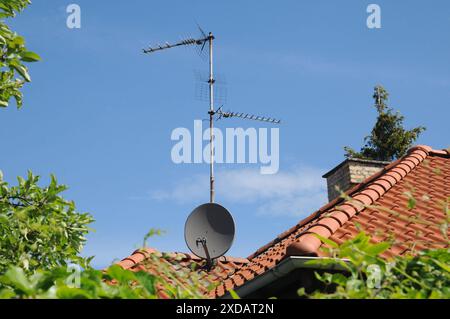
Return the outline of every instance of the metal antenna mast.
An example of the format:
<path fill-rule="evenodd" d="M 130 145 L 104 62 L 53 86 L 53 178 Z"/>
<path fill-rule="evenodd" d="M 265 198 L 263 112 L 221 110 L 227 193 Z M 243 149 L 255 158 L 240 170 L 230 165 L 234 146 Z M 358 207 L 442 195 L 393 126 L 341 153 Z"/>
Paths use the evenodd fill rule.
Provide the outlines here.
<path fill-rule="evenodd" d="M 208 110 L 210 125 L 210 203 L 214 203 L 215 199 L 215 188 L 214 165 L 214 136 L 213 132 L 214 124 L 214 117 L 218 115 L 217 120 L 223 118 L 230 118 L 234 117 L 271 123 L 280 125 L 281 121 L 273 118 L 233 112 L 223 112 L 221 106 L 216 112 L 214 105 L 214 85 L 215 81 L 214 77 L 213 58 L 213 40 L 215 39 L 211 31 L 207 36 L 200 27 L 199 28 L 202 34 L 202 38 L 197 39 L 191 38 L 187 38 L 175 44 L 171 44 L 167 42 L 163 45 L 156 44 L 158 45 L 142 50 L 146 54 L 151 53 L 180 46 L 195 45 L 201 45 L 201 53 L 208 42 L 209 46 L 209 77 L 208 81 L 209 87 L 209 112 Z"/>
<path fill-rule="evenodd" d="M 214 144 L 213 127 L 215 111 L 214 108 L 214 88 L 213 65 L 213 43 L 214 37 L 210 31 L 209 36 L 209 69 L 210 75 L 209 79 L 210 101 L 210 108 L 209 112 L 210 118 L 210 203 L 214 203 L 215 199 L 215 190 L 214 183 L 215 185 L 214 168 Z"/>
<path fill-rule="evenodd" d="M 150 53 L 179 46 L 192 45 L 202 45 L 202 51 L 206 43 L 210 44 L 209 45 L 209 81 L 208 79 L 209 87 L 209 111 L 208 111 L 210 123 L 210 202 L 214 204 L 215 198 L 215 193 L 214 184 L 215 180 L 214 175 L 214 136 L 213 132 L 214 124 L 214 117 L 215 113 L 214 106 L 214 87 L 213 58 L 213 43 L 214 37 L 211 31 L 207 37 L 200 28 L 204 37 L 199 39 L 188 38 L 174 44 L 170 44 L 167 42 L 163 45 L 156 44 L 158 45 L 143 50 L 143 52 L 147 54 Z"/>

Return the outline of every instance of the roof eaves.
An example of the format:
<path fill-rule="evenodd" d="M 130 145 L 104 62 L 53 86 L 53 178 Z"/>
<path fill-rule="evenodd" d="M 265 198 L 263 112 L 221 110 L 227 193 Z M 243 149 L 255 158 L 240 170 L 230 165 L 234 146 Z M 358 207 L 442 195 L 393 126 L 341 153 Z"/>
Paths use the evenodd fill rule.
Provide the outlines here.
<path fill-rule="evenodd" d="M 291 257 L 285 259 L 277 265 L 269 270 L 238 287 L 235 291 L 239 297 L 245 297 L 258 290 L 278 280 L 283 277 L 288 276 L 293 271 L 297 269 L 312 269 L 319 270 L 317 269 L 328 270 L 344 271 L 347 269 L 339 264 L 335 258 L 321 257 L 289 256 Z M 332 259 L 336 263 L 311 263 L 311 261 L 329 260 Z M 223 296 L 219 297 L 221 299 L 229 299 L 232 297 L 227 291 Z M 348 262 L 347 258 L 340 261 Z"/>

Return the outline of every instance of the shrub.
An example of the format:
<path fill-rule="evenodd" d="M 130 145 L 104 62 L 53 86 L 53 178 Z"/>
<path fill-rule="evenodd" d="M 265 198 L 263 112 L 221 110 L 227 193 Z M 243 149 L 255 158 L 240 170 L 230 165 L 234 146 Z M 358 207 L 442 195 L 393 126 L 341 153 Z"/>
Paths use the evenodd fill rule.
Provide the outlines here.
<path fill-rule="evenodd" d="M 331 240 L 320 238 L 330 247 L 326 250 L 333 258 L 311 261 L 310 264 L 341 265 L 346 272 L 326 273 L 322 274 L 316 273 L 316 278 L 326 285 L 325 289 L 318 290 L 310 294 L 306 294 L 303 288 L 299 290 L 300 296 L 306 296 L 310 298 L 327 299 L 387 299 L 412 298 L 417 299 L 440 298 L 450 298 L 450 249 L 440 249 L 423 251 L 414 255 L 398 256 L 389 261 L 379 256 L 390 247 L 390 243 L 380 243 L 374 244 L 370 242 L 371 237 L 362 232 L 359 235 L 339 246 Z"/>
<path fill-rule="evenodd" d="M 29 172 L 26 180 L 18 176 L 18 185 L 11 187 L 3 179 L 0 172 L 0 274 L 5 272 L 10 264 L 22 267 L 25 271 L 30 273 L 37 269 L 48 269 L 72 262 L 84 264 L 85 260 L 78 256 L 86 240 L 85 236 L 89 230 L 88 225 L 94 220 L 89 214 L 76 212 L 74 202 L 66 200 L 59 194 L 68 188 L 63 185 L 58 185 L 55 177 L 51 175 L 51 181 L 49 185 L 42 188 L 38 186 L 39 177 Z"/>

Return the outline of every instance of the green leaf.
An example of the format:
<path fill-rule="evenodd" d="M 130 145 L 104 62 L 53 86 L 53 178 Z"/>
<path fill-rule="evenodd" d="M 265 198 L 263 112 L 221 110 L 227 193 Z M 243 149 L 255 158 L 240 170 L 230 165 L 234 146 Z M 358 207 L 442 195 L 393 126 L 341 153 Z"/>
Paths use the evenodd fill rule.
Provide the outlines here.
<path fill-rule="evenodd" d="M 317 234 L 312 234 L 315 236 L 319 239 L 324 243 L 328 245 L 333 248 L 337 248 L 339 247 L 338 244 L 333 241 L 329 239 L 324 237 Z"/>
<path fill-rule="evenodd" d="M 90 299 L 91 295 L 85 290 L 77 288 L 63 287 L 59 287 L 57 291 L 57 297 L 61 299 Z"/>
<path fill-rule="evenodd" d="M 366 252 L 370 255 L 373 256 L 377 256 L 388 249 L 391 245 L 391 244 L 386 242 L 382 242 L 382 243 L 375 244 L 370 246 L 371 247 L 366 248 Z"/>
<path fill-rule="evenodd" d="M 299 297 L 303 297 L 307 296 L 306 292 L 304 287 L 301 287 L 301 288 L 297 290 L 297 293 Z"/>
<path fill-rule="evenodd" d="M 136 277 L 137 277 L 139 283 L 147 290 L 149 294 L 154 294 L 156 293 L 155 284 L 155 277 L 143 271 L 140 271 L 136 273 Z"/>
<path fill-rule="evenodd" d="M 16 46 L 20 47 L 25 45 L 25 40 L 24 38 L 20 36 L 17 36 L 14 38 L 12 43 Z"/>
<path fill-rule="evenodd" d="M 447 264 L 442 263 L 439 261 L 435 259 L 432 259 L 433 262 L 444 270 L 448 273 L 450 274 L 450 266 Z"/>
<path fill-rule="evenodd" d="M 28 82 L 31 82 L 31 78 L 26 67 L 20 64 L 14 64 L 10 65 Z"/>
<path fill-rule="evenodd" d="M 31 294 L 33 290 L 33 288 L 31 284 L 26 277 L 24 272 L 21 268 L 17 267 L 10 267 L 3 277 L 0 280 L 3 283 L 12 286 L 14 289 L 26 294 Z"/>
<path fill-rule="evenodd" d="M 408 201 L 407 206 L 409 210 L 411 210 L 415 208 L 416 206 L 416 199 L 414 197 L 410 197 L 409 199 L 408 197 Z"/>
<path fill-rule="evenodd" d="M 233 289 L 229 290 L 230 296 L 234 299 L 240 299 L 240 298 L 237 293 L 233 290 L 231 290 Z"/>
<path fill-rule="evenodd" d="M 113 279 L 117 280 L 118 282 L 125 283 L 134 280 L 136 280 L 136 274 L 128 270 L 126 270 L 121 267 L 117 265 L 112 265 L 107 269 L 106 273 Z"/>
<path fill-rule="evenodd" d="M 41 57 L 39 55 L 35 53 L 30 51 L 25 51 L 27 52 L 22 52 L 20 55 L 22 60 L 26 62 L 36 62 L 41 60 Z"/>
<path fill-rule="evenodd" d="M 340 273 L 334 273 L 336 274 L 332 274 L 331 279 L 330 277 L 331 282 L 342 286 L 345 285 L 348 279 L 347 277 Z"/>

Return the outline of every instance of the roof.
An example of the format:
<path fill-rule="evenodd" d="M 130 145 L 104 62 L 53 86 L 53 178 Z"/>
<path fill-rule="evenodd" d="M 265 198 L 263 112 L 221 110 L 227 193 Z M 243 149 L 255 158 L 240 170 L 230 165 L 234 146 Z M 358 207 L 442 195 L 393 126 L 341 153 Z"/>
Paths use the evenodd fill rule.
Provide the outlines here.
<path fill-rule="evenodd" d="M 315 234 L 341 243 L 353 237 L 362 230 L 371 235 L 375 242 L 395 238 L 395 244 L 383 254 L 385 258 L 405 254 L 410 251 L 431 248 L 448 248 L 448 243 L 438 227 L 447 216 L 441 203 L 449 203 L 450 193 L 450 157 L 449 150 L 434 150 L 427 146 L 417 146 L 409 150 L 406 156 L 386 166 L 382 170 L 346 192 L 346 196 L 332 201 L 267 244 L 260 248 L 246 259 L 224 257 L 220 259 L 208 278 L 208 282 L 212 281 L 220 283 L 209 295 L 218 297 L 223 296 L 228 290 L 237 288 L 273 269 L 289 256 L 322 256 L 321 248 L 322 243 Z M 171 254 L 164 260 L 174 268 L 191 269 L 193 263 L 202 267 L 203 260 L 188 254 Z M 131 270 L 144 269 L 148 271 L 148 266 L 142 267 L 149 254 L 155 254 L 154 249 L 144 253 L 140 251 L 118 263 Z M 417 200 L 414 207 L 410 205 L 412 196 Z M 419 217 L 428 224 L 416 222 Z"/>
<path fill-rule="evenodd" d="M 340 243 L 353 237 L 362 230 L 373 236 L 373 241 L 384 241 L 394 236 L 398 241 L 385 253 L 385 257 L 404 254 L 412 249 L 411 244 L 418 241 L 414 248 L 419 251 L 428 248 L 447 248 L 448 244 L 439 228 L 439 223 L 446 219 L 446 215 L 439 202 L 447 202 L 450 197 L 450 155 L 448 150 L 434 150 L 427 146 L 417 146 L 409 150 L 407 155 L 387 166 L 379 172 L 346 192 L 347 198 L 338 198 L 329 203 L 290 229 L 283 233 L 248 257 L 249 261 L 217 287 L 215 292 L 216 296 L 223 296 L 227 290 L 236 288 L 273 268 L 288 256 L 320 256 L 322 243 L 315 234 L 328 238 Z M 408 209 L 409 193 L 413 193 L 414 197 L 418 199 L 414 209 Z M 431 224 L 422 225 L 413 221 L 419 216 Z M 450 234 L 447 227 L 447 236 Z"/>

